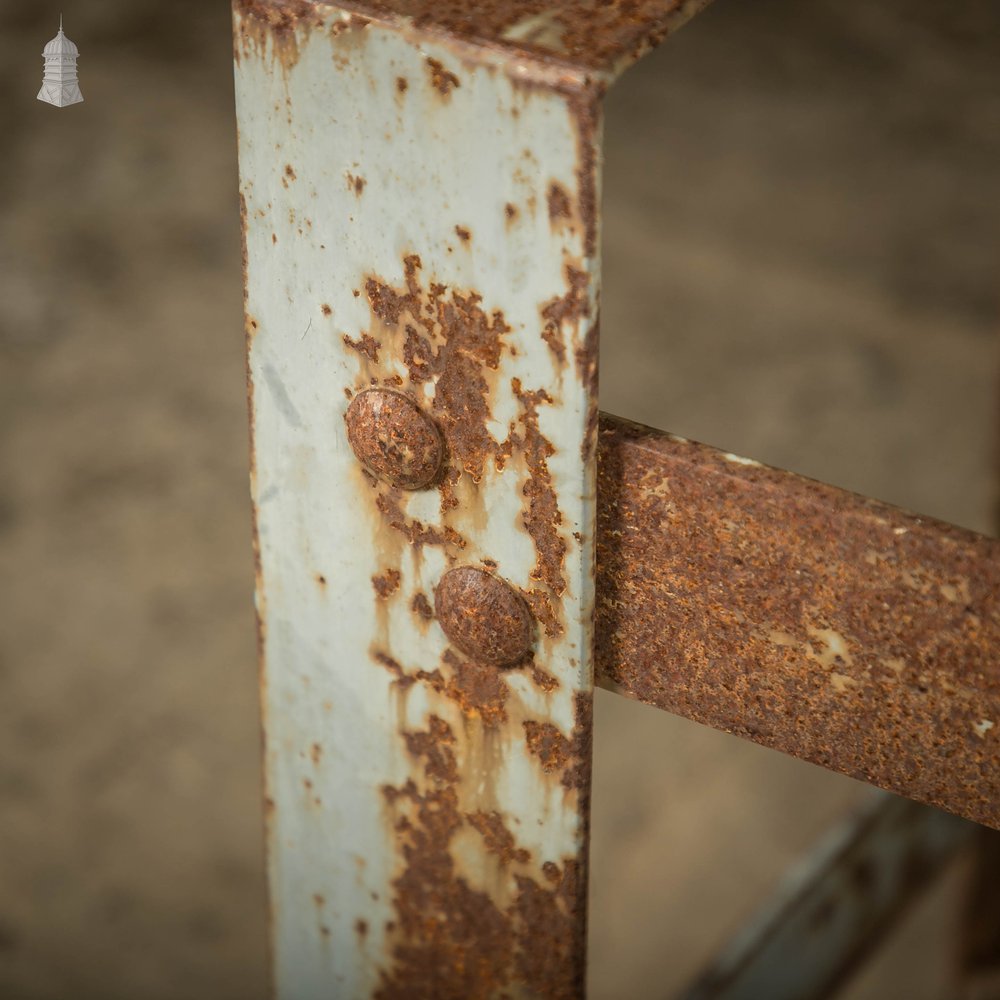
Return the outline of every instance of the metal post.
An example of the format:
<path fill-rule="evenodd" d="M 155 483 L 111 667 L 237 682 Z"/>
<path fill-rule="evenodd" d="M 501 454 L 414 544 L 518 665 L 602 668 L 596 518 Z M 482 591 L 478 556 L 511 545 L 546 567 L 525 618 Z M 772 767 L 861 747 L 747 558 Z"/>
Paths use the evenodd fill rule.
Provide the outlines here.
<path fill-rule="evenodd" d="M 235 60 L 246 278 L 246 311 L 275 980 L 280 997 L 580 997 L 584 984 L 587 831 L 591 730 L 598 265 L 599 78 L 583 69 L 387 14 L 375 17 L 305 0 L 235 2 Z"/>

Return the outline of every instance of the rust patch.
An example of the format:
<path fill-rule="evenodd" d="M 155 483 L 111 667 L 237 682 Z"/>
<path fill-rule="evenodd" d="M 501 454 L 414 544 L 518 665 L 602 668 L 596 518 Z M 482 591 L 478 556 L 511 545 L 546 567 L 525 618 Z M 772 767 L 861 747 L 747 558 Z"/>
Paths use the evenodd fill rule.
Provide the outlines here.
<path fill-rule="evenodd" d="M 418 680 L 416 676 L 408 674 L 397 660 L 382 650 L 373 650 L 370 655 L 375 662 L 389 671 L 396 678 L 395 682 L 401 690 L 405 690 Z"/>
<path fill-rule="evenodd" d="M 319 743 L 314 742 L 311 746 L 310 751 L 310 758 L 314 765 L 319 765 L 322 755 L 322 748 Z"/>
<path fill-rule="evenodd" d="M 432 86 L 446 97 L 450 96 L 452 90 L 460 86 L 459 78 L 453 73 L 447 70 L 439 60 L 428 57 L 426 61 L 431 73 Z"/>
<path fill-rule="evenodd" d="M 466 294 L 453 290 L 448 297 L 446 286 L 433 282 L 425 294 L 417 278 L 421 265 L 419 255 L 411 254 L 403 259 L 406 291 L 397 290 L 373 277 L 368 279 L 365 288 L 373 314 L 388 328 L 404 336 L 403 357 L 412 383 L 434 382 L 434 394 L 432 406 L 452 461 L 479 483 L 488 459 L 496 454 L 498 446 L 487 428 L 490 417 L 489 386 L 483 371 L 498 369 L 504 345 L 502 338 L 510 330 L 499 311 L 488 316 L 481 308 L 481 296 L 474 292 Z"/>
<path fill-rule="evenodd" d="M 506 704 L 508 689 L 499 672 L 494 668 L 458 657 L 449 649 L 442 654 L 442 669 L 408 671 L 394 658 L 382 651 L 376 650 L 371 653 L 374 660 L 397 678 L 395 682 L 403 691 L 418 682 L 454 702 L 468 718 L 480 718 L 487 729 L 493 729 L 507 721 Z"/>
<path fill-rule="evenodd" d="M 422 775 L 399 786 L 383 786 L 382 793 L 391 812 L 404 866 L 393 882 L 394 919 L 385 925 L 392 956 L 392 967 L 381 971 L 377 1000 L 409 1000 L 414 997 L 454 1000 L 501 995 L 505 989 L 527 988 L 534 995 L 566 1000 L 583 996 L 585 925 L 585 880 L 582 867 L 569 860 L 562 867 L 550 860 L 542 866 L 544 885 L 525 874 L 515 873 L 517 896 L 510 906 L 502 910 L 486 893 L 472 888 L 458 870 L 449 849 L 454 838 L 465 825 L 478 832 L 504 865 L 527 863 L 531 856 L 518 844 L 498 814 L 481 811 L 468 813 L 461 811 L 455 734 L 445 720 L 431 714 L 427 730 L 403 732 L 405 747 Z"/>
<path fill-rule="evenodd" d="M 536 665 L 534 665 L 531 674 L 533 682 L 544 692 L 548 694 L 559 688 L 560 684 L 559 680 L 551 674 L 543 670 Z"/>
<path fill-rule="evenodd" d="M 433 609 L 426 595 L 422 592 L 418 592 L 414 596 L 411 603 L 411 607 L 415 614 L 426 621 L 432 620 L 434 616 Z"/>
<path fill-rule="evenodd" d="M 490 812 L 480 811 L 473 813 L 466 813 L 466 818 L 470 824 L 482 837 L 487 850 L 499 857 L 502 865 L 508 865 L 513 862 L 524 863 L 530 861 L 530 853 L 526 849 L 517 847 L 514 837 L 505 824 L 502 815 L 495 810 Z"/>
<path fill-rule="evenodd" d="M 568 789 L 576 789 L 585 793 L 590 785 L 592 742 L 592 695 L 579 691 L 575 696 L 575 724 L 573 733 L 569 738 L 553 723 L 528 720 L 523 723 L 528 748 L 530 753 L 539 759 L 542 769 L 546 773 L 560 772 L 562 785 Z"/>
<path fill-rule="evenodd" d="M 373 363 L 378 364 L 378 353 L 381 348 L 381 343 L 374 338 L 370 334 L 364 333 L 359 340 L 353 340 L 346 334 L 343 335 L 343 342 L 351 349 L 366 357 Z"/>
<path fill-rule="evenodd" d="M 598 406 L 599 340 L 599 316 L 590 327 L 575 354 L 578 376 L 587 390 L 588 412 L 583 441 L 581 445 L 581 457 L 584 463 L 588 463 L 594 459 L 597 447 L 599 412 Z"/>
<path fill-rule="evenodd" d="M 515 969 L 520 979 L 528 985 L 534 996 L 564 1000 L 577 1000 L 585 995 L 584 968 L 580 958 L 586 950 L 586 922 L 585 918 L 587 894 L 586 869 L 576 861 L 567 860 L 562 868 L 552 862 L 546 862 L 543 869 L 549 885 L 544 887 L 534 880 L 515 873 L 518 894 L 514 909 L 515 919 L 518 930 L 518 945 L 515 958 Z"/>
<path fill-rule="evenodd" d="M 359 197 L 362 195 L 366 182 L 365 178 L 351 174 L 350 172 L 346 172 L 345 175 L 347 182 L 348 188 L 354 192 Z"/>
<path fill-rule="evenodd" d="M 416 519 L 407 519 L 400 506 L 398 496 L 393 490 L 388 493 L 381 493 L 376 498 L 376 506 L 391 528 L 403 534 L 411 545 L 418 547 L 424 545 L 452 546 L 461 549 L 465 547 L 466 542 L 462 535 L 449 525 L 438 528 L 426 525 Z"/>
<path fill-rule="evenodd" d="M 555 225 L 571 217 L 571 207 L 570 196 L 563 186 L 553 181 L 548 188 L 547 197 L 548 211 L 550 222 Z"/>
<path fill-rule="evenodd" d="M 508 202 L 505 206 L 505 218 L 508 225 L 512 223 L 516 218 L 518 214 L 518 208 L 512 203 Z"/>
<path fill-rule="evenodd" d="M 330 316 L 332 313 L 332 309 L 329 304 L 323 303 L 321 306 L 321 310 L 324 316 Z M 350 346 L 355 347 L 353 341 Z M 376 354 L 377 352 L 377 344 L 376 346 Z"/>
<path fill-rule="evenodd" d="M 578 164 L 577 170 L 579 213 L 584 229 L 584 255 L 593 259 L 597 250 L 599 208 L 598 187 L 598 137 L 600 132 L 602 94 L 599 88 L 588 88 L 571 93 L 569 100 L 574 110 L 577 126 Z"/>
<path fill-rule="evenodd" d="M 284 176 L 293 181 L 297 179 L 296 174 L 291 164 L 286 164 L 284 171 Z"/>
<path fill-rule="evenodd" d="M 537 558 L 530 575 L 532 579 L 541 582 L 556 596 L 560 596 L 566 588 L 562 568 L 567 546 L 559 531 L 562 517 L 548 467 L 548 460 L 556 451 L 539 430 L 537 409 L 538 403 L 552 403 L 551 398 L 544 389 L 529 391 L 523 390 L 520 381 L 515 378 L 512 382 L 512 389 L 521 406 L 520 422 L 523 428 L 522 446 L 529 475 L 521 491 L 527 501 L 527 507 L 522 513 L 523 523 L 534 544 Z"/>
<path fill-rule="evenodd" d="M 589 278 L 587 273 L 571 265 L 566 265 L 564 271 L 568 286 L 568 290 L 564 295 L 553 298 L 541 308 L 543 327 L 542 336 L 560 366 L 565 362 L 566 348 L 563 336 L 563 324 L 578 328 L 582 319 L 590 314 L 587 293 Z"/>
<path fill-rule="evenodd" d="M 508 691 L 506 684 L 495 668 L 481 663 L 461 659 L 447 649 L 441 657 L 449 672 L 446 677 L 439 669 L 433 672 L 419 671 L 415 677 L 456 703 L 467 717 L 479 717 L 487 728 L 496 728 L 507 720 L 505 705 Z"/>
<path fill-rule="evenodd" d="M 359 938 L 363 939 L 367 936 L 368 930 L 368 923 L 364 919 L 358 918 L 355 922 L 355 931 Z"/>
<path fill-rule="evenodd" d="M 385 600 L 398 590 L 401 582 L 401 575 L 398 569 L 389 568 L 383 574 L 372 576 L 372 582 L 376 595 L 380 599 Z"/>
<path fill-rule="evenodd" d="M 400 76 L 396 78 L 396 89 L 398 94 L 403 95 L 407 90 L 409 85 L 407 79 L 404 77 Z"/>
<path fill-rule="evenodd" d="M 457 225 L 454 228 L 456 234 L 463 243 L 468 243 L 471 238 L 471 233 L 467 228 Z"/>
<path fill-rule="evenodd" d="M 351 7 L 386 18 L 410 21 L 417 30 L 436 29 L 463 39 L 508 50 L 512 62 L 526 54 L 538 60 L 610 73 L 657 45 L 709 2 L 706 0 L 565 0 L 556 7 L 544 0 L 514 0 L 486 3 L 477 0 L 455 0 L 444 5 L 430 0 L 372 0 L 364 3 L 347 1 Z M 511 29 L 516 29 L 516 38 L 510 37 Z"/>
<path fill-rule="evenodd" d="M 460 566 L 445 573 L 435 590 L 434 603 L 437 620 L 451 643 L 463 653 L 480 663 L 495 667 L 508 667 L 519 663 L 530 651 L 533 640 L 533 623 L 527 606 L 514 589 L 493 573 L 472 566 Z"/>
<path fill-rule="evenodd" d="M 639 700 L 993 827 L 1000 827 L 1000 684 L 1000 542 L 764 466 L 736 460 L 712 449 L 605 415 L 601 418 L 598 461 L 596 667 L 601 683 Z"/>

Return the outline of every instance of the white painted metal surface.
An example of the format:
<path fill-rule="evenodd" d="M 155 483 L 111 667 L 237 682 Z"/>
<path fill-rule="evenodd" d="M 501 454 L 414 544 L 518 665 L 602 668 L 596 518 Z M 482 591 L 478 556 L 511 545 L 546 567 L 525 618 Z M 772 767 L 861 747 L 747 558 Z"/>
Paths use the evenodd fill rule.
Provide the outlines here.
<path fill-rule="evenodd" d="M 507 62 L 486 50 L 432 39 L 327 8 L 280 30 L 249 5 L 236 15 L 236 84 L 247 275 L 246 304 L 253 441 L 270 870 L 276 981 L 282 998 L 400 996 L 437 995 L 572 995 L 582 990 L 590 717 L 594 483 L 593 464 L 598 266 L 593 198 L 598 182 L 596 104 L 585 80 L 570 70 Z M 490 676 L 462 663 L 427 610 L 442 572 L 454 565 L 487 565 L 527 597 L 538 623 L 534 663 Z M 439 423 L 451 456 L 442 483 L 424 491 L 398 491 L 366 475 L 347 442 L 344 419 L 350 396 L 371 383 L 400 388 Z M 489 414 L 484 424 L 463 397 L 472 379 Z M 430 353 L 412 355 L 422 336 Z"/>

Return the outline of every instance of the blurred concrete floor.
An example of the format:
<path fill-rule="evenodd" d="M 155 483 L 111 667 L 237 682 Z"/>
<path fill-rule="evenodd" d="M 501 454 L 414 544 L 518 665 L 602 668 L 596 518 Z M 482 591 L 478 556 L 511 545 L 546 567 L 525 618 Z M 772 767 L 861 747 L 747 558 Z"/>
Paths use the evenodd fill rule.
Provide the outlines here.
<path fill-rule="evenodd" d="M 60 111 L 37 102 L 41 46 L 54 32 L 59 6 L 0 3 L 0 608 L 0 998 L 264 998 L 267 988 L 235 155 L 228 11 L 225 2 L 93 0 L 65 13 L 67 33 L 80 45 L 84 104 Z M 625 78 L 608 100 L 602 408 L 984 531 L 991 526 L 1000 208 L 1000 11 L 988 0 L 963 0 L 945 9 L 929 0 L 721 0 Z M 684 984 L 782 872 L 864 790 L 855 782 L 600 693 L 592 844 L 591 995 L 595 998 L 668 997 Z M 851 998 L 944 996 L 959 874 L 951 873 L 898 934 L 891 949 L 847 987 Z"/>

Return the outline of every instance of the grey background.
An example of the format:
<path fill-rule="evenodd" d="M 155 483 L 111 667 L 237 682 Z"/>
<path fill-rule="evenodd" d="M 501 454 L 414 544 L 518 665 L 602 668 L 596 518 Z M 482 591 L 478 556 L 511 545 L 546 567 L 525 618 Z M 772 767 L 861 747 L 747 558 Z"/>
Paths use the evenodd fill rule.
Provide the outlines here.
<path fill-rule="evenodd" d="M 222 2 L 93 0 L 63 9 L 67 34 L 79 45 L 83 104 L 59 110 L 37 102 L 42 48 L 59 24 L 56 4 L 0 1 L 0 926 L 0 996 L 7 998 L 263 998 L 266 957 L 234 123 L 228 6 Z M 721 0 L 622 80 L 608 99 L 602 393 L 603 408 L 977 529 L 992 526 L 1000 204 L 1000 10 L 988 0 L 939 4 L 926 0 Z M 591 985 L 594 998 L 667 997 L 687 980 L 797 856 L 864 791 L 857 783 L 603 694 L 598 697 L 592 858 Z M 928 897 L 882 958 L 849 987 L 852 998 L 943 996 L 960 870 Z"/>

